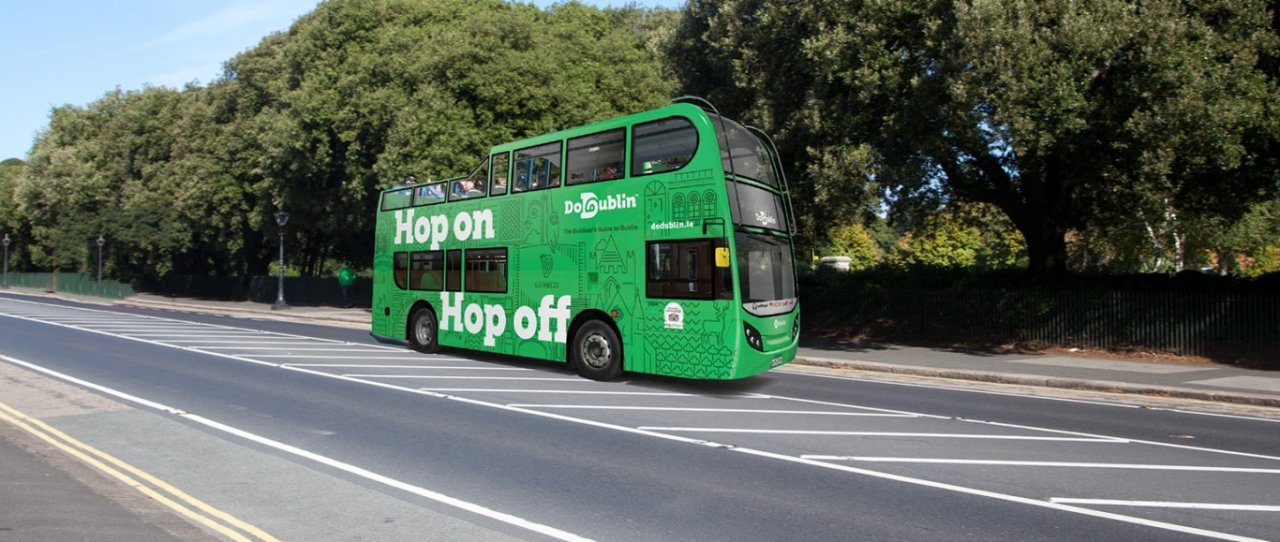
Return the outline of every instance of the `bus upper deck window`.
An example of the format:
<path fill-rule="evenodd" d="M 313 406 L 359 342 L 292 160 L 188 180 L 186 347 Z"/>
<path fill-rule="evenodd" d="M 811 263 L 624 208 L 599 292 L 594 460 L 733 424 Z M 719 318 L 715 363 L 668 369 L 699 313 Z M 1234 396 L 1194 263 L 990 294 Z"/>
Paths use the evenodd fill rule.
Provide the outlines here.
<path fill-rule="evenodd" d="M 636 125 L 633 129 L 631 167 L 631 175 L 635 176 L 666 172 L 682 168 L 691 160 L 697 149 L 698 143 L 697 131 L 689 120 L 679 117 L 672 118 Z"/>

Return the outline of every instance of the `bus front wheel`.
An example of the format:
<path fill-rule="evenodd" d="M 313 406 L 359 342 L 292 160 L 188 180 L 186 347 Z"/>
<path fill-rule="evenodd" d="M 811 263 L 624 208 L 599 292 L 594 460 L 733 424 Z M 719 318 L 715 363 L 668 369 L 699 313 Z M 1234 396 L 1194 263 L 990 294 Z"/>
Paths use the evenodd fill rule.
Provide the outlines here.
<path fill-rule="evenodd" d="M 570 354 L 572 362 L 582 376 L 596 380 L 612 380 L 622 373 L 622 357 L 621 342 L 616 332 L 607 324 L 599 320 L 590 320 L 581 326 L 574 335 Z"/>
<path fill-rule="evenodd" d="M 425 353 L 434 353 L 439 351 L 440 347 L 438 343 L 438 329 L 436 317 L 433 311 L 428 308 L 421 308 L 413 313 L 410 320 L 409 339 L 413 349 Z"/>

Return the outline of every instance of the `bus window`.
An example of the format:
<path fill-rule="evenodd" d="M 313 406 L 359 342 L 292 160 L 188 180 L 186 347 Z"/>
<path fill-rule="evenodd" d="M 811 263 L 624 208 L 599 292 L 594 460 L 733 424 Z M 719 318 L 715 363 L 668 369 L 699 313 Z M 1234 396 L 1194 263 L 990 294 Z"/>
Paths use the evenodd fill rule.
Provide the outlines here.
<path fill-rule="evenodd" d="M 655 298 L 713 299 L 719 296 L 712 278 L 714 259 L 713 241 L 709 239 L 701 240 L 671 241 L 658 241 L 648 243 L 646 262 L 647 271 L 646 292 L 648 297 Z"/>
<path fill-rule="evenodd" d="M 447 291 L 461 291 L 462 287 L 462 278 L 461 269 L 462 265 L 461 250 L 448 250 L 446 253 L 446 275 L 445 286 Z"/>
<path fill-rule="evenodd" d="M 439 251 L 432 251 L 428 252 L 412 252 L 409 279 L 410 289 L 417 290 L 428 290 L 437 291 L 441 290 L 444 283 L 443 268 L 443 253 Z"/>
<path fill-rule="evenodd" d="M 512 192 L 518 192 L 558 186 L 560 182 L 561 168 L 561 154 L 562 142 L 555 142 L 515 151 L 515 169 L 516 177 L 513 183 Z"/>
<path fill-rule="evenodd" d="M 625 158 L 625 131 L 621 128 L 568 140 L 567 166 L 567 175 L 566 184 L 570 185 L 622 178 Z"/>
<path fill-rule="evenodd" d="M 394 261 L 393 266 L 394 281 L 397 287 L 401 289 L 408 289 L 408 279 L 409 255 L 405 252 L 396 252 L 393 256 Z"/>
<path fill-rule="evenodd" d="M 418 206 L 438 203 L 445 200 L 443 183 L 435 183 L 429 185 L 421 186 L 416 189 L 414 196 L 413 205 Z"/>
<path fill-rule="evenodd" d="M 475 292 L 507 293 L 507 248 L 495 248 L 493 249 L 466 250 L 466 291 Z"/>
<path fill-rule="evenodd" d="M 462 179 L 452 180 L 450 188 L 449 201 L 481 197 L 485 195 L 485 182 L 488 177 L 489 165 L 489 161 L 487 157 L 477 166 L 470 175 Z"/>
<path fill-rule="evenodd" d="M 406 208 L 410 206 L 412 202 L 413 188 L 406 188 L 397 190 L 385 192 L 383 195 L 381 210 L 386 211 Z"/>
<path fill-rule="evenodd" d="M 492 163 L 492 173 L 490 185 L 490 195 L 496 195 L 505 194 L 507 191 L 507 187 L 509 179 L 509 165 L 510 155 L 507 153 L 493 155 L 491 159 Z"/>
<path fill-rule="evenodd" d="M 696 129 L 690 121 L 679 116 L 638 125 L 633 128 L 632 145 L 631 176 L 637 176 L 665 172 L 680 169 L 691 160 L 697 149 L 698 139 Z"/>

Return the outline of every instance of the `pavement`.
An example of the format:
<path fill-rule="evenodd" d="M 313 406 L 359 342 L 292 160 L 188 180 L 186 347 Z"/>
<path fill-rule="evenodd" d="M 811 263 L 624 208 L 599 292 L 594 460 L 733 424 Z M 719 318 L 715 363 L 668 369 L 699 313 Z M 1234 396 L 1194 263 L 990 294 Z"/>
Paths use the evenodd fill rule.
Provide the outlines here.
<path fill-rule="evenodd" d="M 803 341 L 794 364 L 798 370 L 814 367 L 897 375 L 1115 393 L 1136 396 L 1190 399 L 1263 408 L 1280 408 L 1280 371 L 1268 371 L 1208 363 L 1188 363 L 1057 353 L 1005 353 L 975 350 L 915 347 L 887 344 L 809 339 Z M 125 488 L 84 473 L 74 474 L 88 467 L 66 464 L 76 462 L 36 443 L 15 426 L 0 427 L 0 508 L 0 539 L 18 541 L 55 539 L 177 541 L 224 539 L 186 523 L 129 493 Z M 88 303 L 176 310 L 369 329 L 369 309 L 299 306 L 276 310 L 269 304 L 180 298 L 141 294 L 120 300 L 53 294 L 32 290 L 10 289 L 12 293 L 59 298 Z M 70 511 L 78 521 L 64 521 Z"/>

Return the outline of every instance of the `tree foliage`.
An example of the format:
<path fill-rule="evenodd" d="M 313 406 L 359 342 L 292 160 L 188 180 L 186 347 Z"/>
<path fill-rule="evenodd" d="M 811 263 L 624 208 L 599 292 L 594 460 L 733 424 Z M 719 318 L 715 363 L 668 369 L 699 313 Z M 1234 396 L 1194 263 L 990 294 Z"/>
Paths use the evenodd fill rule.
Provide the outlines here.
<path fill-rule="evenodd" d="M 866 206 L 882 192 L 897 214 L 928 215 L 950 200 L 989 202 L 1005 213 L 1025 238 L 1031 272 L 1049 275 L 1067 270 L 1067 233 L 1138 216 L 1151 225 L 1166 216 L 1238 218 L 1248 205 L 1277 192 L 1280 121 L 1275 20 L 1263 0 L 1126 1 L 870 0 L 819 0 L 793 3 L 750 0 L 703 0 L 692 2 L 672 49 L 679 60 L 700 49 L 707 52 L 678 71 L 687 90 L 705 91 L 780 137 L 779 143 L 804 177 L 798 184 L 801 223 L 822 224 L 826 215 Z"/>
<path fill-rule="evenodd" d="M 275 212 L 283 208 L 292 214 L 287 230 L 290 261 L 304 274 L 319 274 L 329 260 L 368 265 L 376 191 L 407 176 L 438 177 L 464 173 L 487 153 L 488 147 L 508 140 L 641 110 L 665 103 L 671 92 L 647 37 L 662 24 L 639 9 L 599 10 L 573 2 L 545 9 L 493 0 L 462 2 L 446 0 L 328 0 L 294 23 L 288 31 L 274 34 L 226 63 L 224 76 L 206 87 L 111 92 L 85 107 L 65 106 L 52 111 L 49 128 L 38 138 L 14 193 L 22 219 L 32 227 L 31 255 L 40 266 L 86 266 L 91 240 L 102 233 L 108 241 L 108 269 L 118 278 L 155 280 L 165 273 L 246 275 L 265 271 L 276 246 Z"/>
<path fill-rule="evenodd" d="M 861 222 L 853 222 L 837 226 L 829 232 L 830 244 L 821 254 L 826 255 L 850 257 L 849 271 L 861 271 L 877 267 L 885 255 L 873 235 Z"/>

